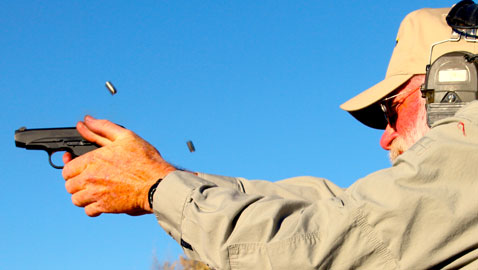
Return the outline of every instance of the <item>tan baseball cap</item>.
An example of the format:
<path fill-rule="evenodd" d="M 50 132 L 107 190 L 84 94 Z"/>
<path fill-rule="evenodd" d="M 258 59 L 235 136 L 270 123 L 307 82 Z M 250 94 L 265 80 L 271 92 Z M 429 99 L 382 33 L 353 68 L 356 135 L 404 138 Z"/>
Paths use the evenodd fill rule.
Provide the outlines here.
<path fill-rule="evenodd" d="M 426 67 L 430 62 L 430 54 L 432 45 L 438 42 L 451 39 L 452 30 L 446 21 L 446 17 L 451 8 L 440 8 L 436 9 L 426 8 L 412 12 L 405 17 L 400 26 L 397 36 L 396 43 L 388 68 L 385 79 L 370 88 L 347 101 L 339 107 L 347 111 L 358 120 L 369 127 L 380 129 L 385 129 L 387 123 L 378 103 L 382 99 L 394 91 L 410 79 L 414 74 L 426 74 Z M 433 47 L 433 53 L 431 57 L 431 63 L 440 56 L 448 52 L 455 51 L 468 51 L 474 53 L 478 52 L 478 45 L 474 42 L 468 42 L 463 39 L 459 41 L 442 43 Z"/>

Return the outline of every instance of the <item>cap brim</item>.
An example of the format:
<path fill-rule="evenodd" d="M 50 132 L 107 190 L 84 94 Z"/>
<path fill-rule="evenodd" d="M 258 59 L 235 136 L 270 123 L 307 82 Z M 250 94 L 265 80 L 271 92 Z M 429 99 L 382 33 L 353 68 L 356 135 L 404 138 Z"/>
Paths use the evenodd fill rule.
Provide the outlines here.
<path fill-rule="evenodd" d="M 349 112 L 354 117 L 366 126 L 378 129 L 385 129 L 387 124 L 380 107 L 377 102 L 385 97 L 394 91 L 399 87 L 410 79 L 414 74 L 407 74 L 405 75 L 396 75 L 388 77 L 370 88 L 347 101 L 340 106 L 344 110 Z"/>

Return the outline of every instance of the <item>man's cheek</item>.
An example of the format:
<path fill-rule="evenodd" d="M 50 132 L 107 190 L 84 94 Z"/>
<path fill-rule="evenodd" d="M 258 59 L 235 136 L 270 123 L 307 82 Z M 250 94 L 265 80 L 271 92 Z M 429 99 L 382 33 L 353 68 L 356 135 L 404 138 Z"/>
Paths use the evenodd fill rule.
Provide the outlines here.
<path fill-rule="evenodd" d="M 415 115 L 409 114 L 402 114 L 397 118 L 396 130 L 400 135 L 401 136 L 405 136 L 413 129 L 416 122 Z"/>
<path fill-rule="evenodd" d="M 414 96 L 405 102 L 400 106 L 400 111 L 398 114 L 397 121 L 396 125 L 398 133 L 403 136 L 413 131 L 416 127 L 418 119 L 420 112 L 424 109 L 422 103 L 419 98 Z"/>

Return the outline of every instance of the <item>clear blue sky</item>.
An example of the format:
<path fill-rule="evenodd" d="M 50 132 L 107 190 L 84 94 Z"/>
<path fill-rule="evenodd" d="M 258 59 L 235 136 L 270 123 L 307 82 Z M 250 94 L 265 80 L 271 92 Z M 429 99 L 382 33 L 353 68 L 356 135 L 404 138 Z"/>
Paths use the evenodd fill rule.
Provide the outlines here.
<path fill-rule="evenodd" d="M 0 192 L 0 269 L 150 269 L 153 260 L 176 260 L 182 252 L 177 244 L 159 227 L 153 215 L 134 217 L 123 215 L 104 215 L 91 219 L 71 203 L 59 170 L 49 167 L 46 152 L 22 150 L 14 146 L 14 130 L 22 126 L 31 128 L 72 126 L 86 114 L 109 119 L 133 130 L 156 146 L 166 159 L 173 163 L 192 170 L 273 181 L 299 175 L 311 175 L 325 177 L 344 187 L 374 171 L 389 166 L 387 155 L 378 145 L 381 132 L 367 128 L 339 109 L 339 104 L 383 79 L 394 44 L 399 23 L 406 14 L 418 8 L 450 6 L 454 1 L 132 1 L 42 1 L 2 0 L 0 4 L 0 104 L 2 109 L 0 138 L 2 178 Z M 103 86 L 108 79 L 119 89 L 114 97 Z M 186 147 L 186 140 L 193 140 L 197 151 L 191 154 Z"/>

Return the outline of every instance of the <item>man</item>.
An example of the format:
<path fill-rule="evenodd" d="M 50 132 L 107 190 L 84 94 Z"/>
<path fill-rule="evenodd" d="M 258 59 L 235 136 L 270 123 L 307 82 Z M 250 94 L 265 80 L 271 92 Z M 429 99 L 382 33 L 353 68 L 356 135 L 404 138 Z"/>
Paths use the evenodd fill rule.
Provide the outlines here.
<path fill-rule="evenodd" d="M 88 116 L 76 126 L 79 132 L 87 139 L 104 147 L 72 160 L 69 154 L 64 155 L 65 166 L 63 174 L 67 191 L 71 193 L 73 204 L 84 207 L 88 216 L 97 216 L 103 213 L 124 213 L 136 215 L 154 212 L 160 224 L 183 248 L 186 255 L 220 269 L 478 269 L 478 165 L 478 103 L 472 103 L 458 112 L 454 118 L 449 118 L 437 123 L 430 131 L 426 123 L 425 103 L 419 90 L 423 82 L 431 44 L 449 38 L 451 31 L 444 20 L 449 9 L 424 9 L 412 13 L 405 18 L 398 33 L 398 39 L 385 80 L 347 102 L 342 107 L 367 126 L 386 129 L 380 143 L 383 148 L 390 150 L 394 166 L 361 179 L 345 190 L 324 179 L 309 177 L 300 177 L 276 182 L 258 181 L 181 171 L 164 161 L 157 150 L 132 132 L 105 120 L 98 120 Z M 456 48 L 438 48 L 439 56 Z M 460 50 L 470 45 L 456 43 Z"/>

